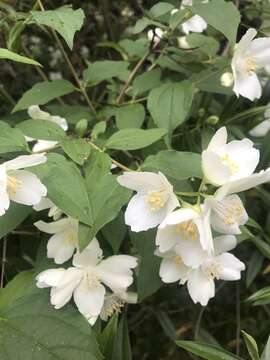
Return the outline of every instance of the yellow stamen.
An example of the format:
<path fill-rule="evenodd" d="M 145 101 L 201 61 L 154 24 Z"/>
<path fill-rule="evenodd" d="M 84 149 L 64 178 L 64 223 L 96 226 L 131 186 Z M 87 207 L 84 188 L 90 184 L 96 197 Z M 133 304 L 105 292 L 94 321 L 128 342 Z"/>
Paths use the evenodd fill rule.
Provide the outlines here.
<path fill-rule="evenodd" d="M 14 196 L 16 193 L 18 189 L 22 184 L 22 181 L 18 180 L 16 177 L 12 176 L 8 176 L 7 187 L 8 192 L 9 194 Z"/>
<path fill-rule="evenodd" d="M 149 206 L 151 211 L 155 211 L 159 210 L 164 206 L 168 199 L 168 195 L 166 191 L 162 190 L 158 190 L 160 191 L 152 191 L 148 192 L 147 197 L 146 195 L 146 200 Z"/>
<path fill-rule="evenodd" d="M 176 255 L 173 260 L 175 261 L 173 262 L 177 265 L 182 265 L 183 263 L 182 258 L 180 256 Z"/>
<path fill-rule="evenodd" d="M 191 220 L 189 220 L 176 225 L 176 233 L 182 237 L 183 239 L 187 239 L 197 240 L 199 237 L 199 235 L 197 227 L 195 223 Z"/>
<path fill-rule="evenodd" d="M 246 71 L 250 74 L 255 71 L 257 67 L 253 60 L 251 58 L 247 58 L 249 59 L 246 59 Z"/>
<path fill-rule="evenodd" d="M 225 155 L 220 156 L 221 159 L 224 164 L 228 166 L 230 171 L 232 175 L 238 172 L 239 170 L 239 165 L 232 160 L 229 156 L 228 154 L 223 154 Z"/>

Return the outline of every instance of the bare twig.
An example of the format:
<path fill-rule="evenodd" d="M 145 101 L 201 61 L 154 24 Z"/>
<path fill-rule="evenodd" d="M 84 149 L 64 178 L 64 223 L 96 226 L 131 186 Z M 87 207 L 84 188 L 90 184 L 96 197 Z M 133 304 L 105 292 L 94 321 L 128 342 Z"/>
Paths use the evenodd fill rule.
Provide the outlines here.
<path fill-rule="evenodd" d="M 1 270 L 0 287 L 3 288 L 4 286 L 4 281 L 5 269 L 7 260 L 6 256 L 7 250 L 7 239 L 6 235 L 3 239 L 3 244 L 2 257 Z"/>
<path fill-rule="evenodd" d="M 96 111 L 88 95 L 79 78 L 66 52 L 62 43 L 58 37 L 55 31 L 56 30 L 51 29 L 51 32 L 68 66 L 80 90 L 93 114 L 96 115 Z M 46 11 L 43 5 L 41 0 L 38 0 L 38 2 L 39 6 L 42 11 Z"/>

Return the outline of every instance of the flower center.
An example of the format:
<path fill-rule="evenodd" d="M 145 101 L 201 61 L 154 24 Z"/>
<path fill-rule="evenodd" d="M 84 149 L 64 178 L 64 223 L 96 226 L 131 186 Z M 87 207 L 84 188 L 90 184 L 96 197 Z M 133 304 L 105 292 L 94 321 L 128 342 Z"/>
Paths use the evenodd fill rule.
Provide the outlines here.
<path fill-rule="evenodd" d="M 86 272 L 86 278 L 87 284 L 89 288 L 95 288 L 100 284 L 100 280 L 96 273 L 90 270 Z"/>
<path fill-rule="evenodd" d="M 149 191 L 147 195 L 146 196 L 146 200 L 149 206 L 151 211 L 155 211 L 159 210 L 164 206 L 168 199 L 168 193 L 164 190 L 160 190 L 158 191 Z"/>
<path fill-rule="evenodd" d="M 223 163 L 227 166 L 228 166 L 230 171 L 232 175 L 236 174 L 239 170 L 239 165 L 232 160 L 229 156 L 228 154 L 223 154 L 225 155 L 221 155 L 220 157 Z"/>
<path fill-rule="evenodd" d="M 251 58 L 247 58 L 246 61 L 246 70 L 249 75 L 250 75 L 255 71 L 257 67 L 253 60 Z"/>
<path fill-rule="evenodd" d="M 218 201 L 214 208 L 215 210 L 222 219 L 223 221 L 226 225 L 231 225 L 235 223 L 239 223 L 243 215 L 244 211 L 244 209 L 240 201 L 234 201 L 229 204 L 225 204 L 221 202 L 223 201 Z"/>
<path fill-rule="evenodd" d="M 216 262 L 215 262 L 212 261 L 207 263 L 202 266 L 202 270 L 206 277 L 210 280 L 219 279 L 219 275 L 221 270 L 221 265 Z"/>
<path fill-rule="evenodd" d="M 7 185 L 7 190 L 9 194 L 14 196 L 16 193 L 18 189 L 22 184 L 22 181 L 18 180 L 16 177 L 12 176 L 8 176 Z"/>
<path fill-rule="evenodd" d="M 191 220 L 189 220 L 176 225 L 176 233 L 184 239 L 187 240 L 189 239 L 196 240 L 199 238 L 199 235 L 197 227 L 195 223 Z"/>
<path fill-rule="evenodd" d="M 176 255 L 173 259 L 174 263 L 179 266 L 183 264 L 182 258 L 178 255 Z"/>
<path fill-rule="evenodd" d="M 77 235 L 76 232 L 75 232 L 72 230 L 68 233 L 67 238 L 66 240 L 69 245 L 75 245 L 73 246 L 77 245 L 78 241 Z"/>
<path fill-rule="evenodd" d="M 104 303 L 104 307 L 102 311 L 104 313 L 105 317 L 110 317 L 115 313 L 120 313 L 125 303 L 124 301 L 117 296 L 115 295 L 110 295 L 112 296 L 107 296 Z"/>

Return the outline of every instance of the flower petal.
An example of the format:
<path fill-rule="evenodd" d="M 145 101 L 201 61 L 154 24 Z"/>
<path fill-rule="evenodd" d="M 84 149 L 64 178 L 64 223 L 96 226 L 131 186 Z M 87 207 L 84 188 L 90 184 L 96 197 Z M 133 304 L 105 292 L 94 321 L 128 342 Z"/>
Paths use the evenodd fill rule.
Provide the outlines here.
<path fill-rule="evenodd" d="M 18 203 L 26 205 L 34 205 L 39 203 L 43 197 L 47 195 L 47 191 L 46 187 L 42 184 L 36 175 L 28 171 L 20 170 L 15 170 L 11 172 L 12 177 L 13 176 L 20 182 L 19 186 L 13 191 L 9 192 L 10 199 Z"/>
<path fill-rule="evenodd" d="M 118 181 L 120 185 L 138 192 L 143 193 L 147 193 L 148 191 L 157 190 L 163 187 L 164 183 L 164 179 L 158 174 L 151 172 L 124 172 L 124 174 L 119 176 L 118 175 L 117 181 Z"/>
<path fill-rule="evenodd" d="M 226 127 L 222 126 L 219 130 L 218 129 L 212 138 L 207 148 L 207 151 L 212 151 L 214 152 L 218 150 L 219 148 L 224 146 L 225 144 L 226 146 L 227 138 L 227 131 Z"/>
<path fill-rule="evenodd" d="M 53 258 L 56 264 L 62 264 L 71 258 L 76 248 L 75 244 L 68 241 L 69 232 L 62 232 L 54 235 L 50 238 L 47 244 L 47 257 L 49 258 Z"/>
<path fill-rule="evenodd" d="M 49 223 L 42 221 L 35 222 L 34 224 L 39 230 L 49 234 L 53 234 L 63 232 L 67 230 L 70 226 L 70 222 L 69 218 L 64 218 L 57 221 Z"/>
<path fill-rule="evenodd" d="M 177 261 L 179 257 L 180 256 L 175 255 L 175 257 L 165 258 L 161 261 L 161 263 L 159 273 L 161 280 L 165 283 L 172 283 L 181 280 L 181 283 L 185 283 L 189 270 L 181 261 Z"/>
<path fill-rule="evenodd" d="M 221 267 L 219 271 L 219 278 L 223 280 L 232 281 L 239 280 L 241 277 L 241 271 L 245 270 L 245 264 L 238 259 L 233 255 L 229 253 L 224 253 L 216 257 L 216 259 L 220 265 Z"/>
<path fill-rule="evenodd" d="M 230 178 L 230 171 L 229 167 L 222 163 L 222 162 L 219 156 L 213 152 L 209 151 L 203 151 L 202 156 L 202 166 L 203 172 L 208 182 L 216 186 L 219 186 L 224 184 L 228 182 Z"/>
<path fill-rule="evenodd" d="M 249 73 L 240 72 L 236 72 L 234 78 L 234 85 L 233 90 L 237 96 L 242 95 L 242 96 L 247 98 L 252 101 L 261 97 L 262 93 L 262 88 L 258 78 L 256 74 L 254 73 L 249 74 Z"/>
<path fill-rule="evenodd" d="M 0 165 L 0 206 L 0 216 L 4 215 L 7 209 L 9 208 L 10 204 L 9 196 L 7 190 L 7 177 L 6 168 L 5 164 L 1 164 L 3 165 Z"/>
<path fill-rule="evenodd" d="M 220 254 L 233 250 L 237 245 L 237 240 L 235 236 L 231 235 L 223 235 L 214 238 L 214 244 L 215 254 L 219 255 Z"/>
<path fill-rule="evenodd" d="M 262 137 L 266 135 L 270 129 L 270 122 L 268 118 L 267 120 L 265 120 L 260 123 L 249 131 L 249 135 L 255 137 Z"/>
<path fill-rule="evenodd" d="M 40 140 L 39 139 L 33 147 L 32 150 L 33 153 L 40 152 L 44 151 L 44 152 L 54 148 L 57 144 L 58 142 L 56 141 Z"/>
<path fill-rule="evenodd" d="M 206 306 L 207 305 L 209 300 L 215 296 L 215 285 L 214 280 L 205 276 L 203 272 L 199 269 L 192 271 L 189 276 L 187 284 L 189 293 L 194 303 L 195 303 L 199 302 L 202 306 Z"/>
<path fill-rule="evenodd" d="M 39 165 L 44 163 L 47 161 L 47 157 L 43 154 L 34 154 L 30 155 L 25 155 L 19 156 L 16 158 L 12 160 L 6 162 L 7 170 L 16 170 L 28 167 Z"/>
<path fill-rule="evenodd" d="M 56 269 L 49 269 L 44 271 L 40 273 L 36 276 L 37 283 L 37 287 L 41 288 L 50 287 L 55 287 L 59 285 L 60 281 L 66 270 L 63 268 L 60 268 Z"/>
<path fill-rule="evenodd" d="M 103 252 L 102 251 L 96 238 L 93 238 L 90 242 L 89 244 L 81 253 L 79 252 L 76 253 L 73 258 L 73 266 L 80 268 L 84 268 L 90 266 L 94 266 L 99 262 L 102 257 Z"/>

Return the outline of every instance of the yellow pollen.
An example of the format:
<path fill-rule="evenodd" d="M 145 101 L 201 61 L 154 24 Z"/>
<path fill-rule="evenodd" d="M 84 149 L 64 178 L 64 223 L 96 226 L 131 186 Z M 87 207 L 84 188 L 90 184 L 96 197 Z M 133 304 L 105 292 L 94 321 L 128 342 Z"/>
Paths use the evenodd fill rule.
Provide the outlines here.
<path fill-rule="evenodd" d="M 95 288 L 100 284 L 100 280 L 98 276 L 93 272 L 92 271 L 88 271 L 86 274 L 86 278 L 88 287 Z"/>
<path fill-rule="evenodd" d="M 124 301 L 119 298 L 113 298 L 109 300 L 107 300 L 107 304 L 105 306 L 105 312 L 106 316 L 110 317 L 115 313 L 120 313 L 124 305 Z"/>
<path fill-rule="evenodd" d="M 237 164 L 230 158 L 228 154 L 223 154 L 225 155 L 220 156 L 221 159 L 224 164 L 228 166 L 232 175 L 238 172 L 239 171 L 239 167 L 238 164 Z"/>
<path fill-rule="evenodd" d="M 235 223 L 235 222 L 239 222 L 243 214 L 243 208 L 240 203 L 237 202 L 233 202 L 226 210 L 225 216 L 223 218 L 224 223 L 228 225 L 231 225 Z"/>
<path fill-rule="evenodd" d="M 218 263 L 214 262 L 211 262 L 202 267 L 202 269 L 204 273 L 209 280 L 214 279 L 215 279 L 219 280 L 219 275 L 221 268 L 221 267 Z"/>
<path fill-rule="evenodd" d="M 146 195 L 146 200 L 149 206 L 151 211 L 155 211 L 159 210 L 164 206 L 168 199 L 168 195 L 166 191 L 162 190 L 158 191 L 152 191 L 148 192 L 147 197 Z"/>
<path fill-rule="evenodd" d="M 255 71 L 257 67 L 253 60 L 251 58 L 247 58 L 249 59 L 246 59 L 246 71 L 250 74 Z"/>
<path fill-rule="evenodd" d="M 14 196 L 16 193 L 18 189 L 22 184 L 22 181 L 18 180 L 16 177 L 12 176 L 8 176 L 7 187 L 8 192 L 9 194 Z"/>
<path fill-rule="evenodd" d="M 176 255 L 173 260 L 175 261 L 173 262 L 177 265 L 182 265 L 183 261 L 182 263 L 182 258 L 180 256 Z"/>
<path fill-rule="evenodd" d="M 195 223 L 191 220 L 189 220 L 176 225 L 176 233 L 184 239 L 189 240 L 187 239 L 197 240 L 199 237 L 199 235 L 197 227 Z"/>
<path fill-rule="evenodd" d="M 74 231 L 70 231 L 67 237 L 67 243 L 70 245 L 77 245 L 78 242 L 77 235 Z"/>

